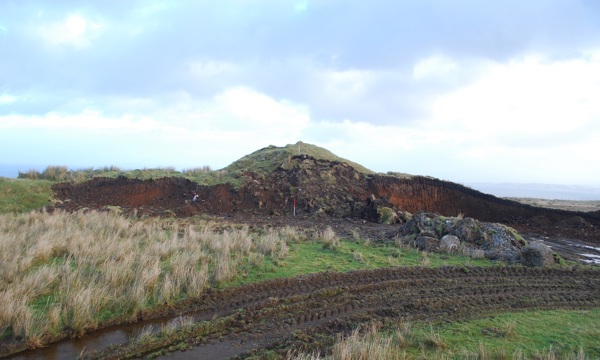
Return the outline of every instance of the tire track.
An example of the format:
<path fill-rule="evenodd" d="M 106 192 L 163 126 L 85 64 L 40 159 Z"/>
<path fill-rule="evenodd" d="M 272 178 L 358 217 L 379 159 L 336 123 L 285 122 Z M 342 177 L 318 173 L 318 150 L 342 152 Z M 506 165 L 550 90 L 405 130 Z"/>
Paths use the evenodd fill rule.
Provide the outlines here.
<path fill-rule="evenodd" d="M 529 309 L 580 309 L 600 307 L 600 270 L 508 267 L 472 268 L 444 267 L 440 268 L 397 268 L 341 273 L 323 273 L 269 281 L 212 292 L 178 310 L 179 314 L 188 314 L 197 323 L 209 320 L 213 328 L 200 327 L 198 331 L 189 333 L 186 339 L 177 338 L 165 339 L 152 345 L 128 344 L 114 349 L 90 353 L 85 357 L 94 359 L 135 358 L 162 350 L 172 350 L 174 345 L 183 341 L 192 349 L 182 353 L 187 357 L 218 359 L 241 355 L 256 349 L 274 347 L 283 342 L 290 342 L 290 334 L 299 331 L 321 331 L 328 334 L 340 323 L 352 318 L 385 320 L 394 319 L 438 319 L 457 320 L 484 314 Z M 180 352 L 169 355 L 176 358 Z"/>

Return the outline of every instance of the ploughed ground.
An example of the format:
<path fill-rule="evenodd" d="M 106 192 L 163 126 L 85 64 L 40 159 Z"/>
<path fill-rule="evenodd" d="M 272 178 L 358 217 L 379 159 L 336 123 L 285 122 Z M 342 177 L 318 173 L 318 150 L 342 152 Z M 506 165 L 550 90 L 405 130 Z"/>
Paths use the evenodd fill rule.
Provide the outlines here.
<path fill-rule="evenodd" d="M 151 342 L 89 346 L 84 358 L 138 358 L 153 354 L 177 351 L 170 357 L 218 359 L 249 355 L 269 349 L 285 354 L 288 349 L 312 351 L 325 348 L 333 342 L 334 334 L 349 332 L 359 324 L 368 321 L 394 322 L 400 320 L 453 320 L 494 313 L 530 309 L 582 309 L 600 306 L 600 270 L 508 267 L 466 268 L 444 267 L 435 269 L 423 268 L 399 268 L 343 273 L 323 273 L 269 281 L 217 291 L 209 291 L 202 298 L 188 300 L 145 316 L 135 326 L 139 331 L 150 324 L 211 322 L 211 327 L 182 327 L 179 331 Z M 574 246 L 600 247 L 600 212 L 576 212 L 536 207 L 484 194 L 461 185 L 427 177 L 363 174 L 343 162 L 318 160 L 306 155 L 297 155 L 276 170 L 262 175 L 250 172 L 243 174 L 243 184 L 237 188 L 228 185 L 204 186 L 182 178 L 143 180 L 124 178 L 97 178 L 82 184 L 56 184 L 53 189 L 59 201 L 54 207 L 71 211 L 86 209 L 114 209 L 139 215 L 188 217 L 205 213 L 233 223 L 246 223 L 252 226 L 289 226 L 301 228 L 324 228 L 330 225 L 340 237 L 349 236 L 357 231 L 365 238 L 384 241 L 396 235 L 399 224 L 381 225 L 379 208 L 394 209 L 401 223 L 403 214 L 425 211 L 451 216 L 462 214 L 482 221 L 503 223 L 515 228 L 526 237 L 542 239 L 566 259 L 581 259 Z M 49 358 L 68 357 L 58 343 L 40 351 Z M 98 331 L 106 333 L 122 331 L 123 327 L 118 326 Z M 36 353 L 22 353 L 19 358 L 36 358 Z M 200 196 L 200 202 L 191 202 L 194 191 Z"/>
<path fill-rule="evenodd" d="M 88 346 L 86 352 L 80 353 L 84 343 L 78 349 L 67 343 L 54 344 L 37 352 L 19 354 L 17 359 L 51 358 L 58 359 L 80 357 L 91 359 L 109 359 L 142 358 L 151 354 L 158 355 L 168 354 L 169 358 L 224 359 L 254 355 L 269 350 L 285 355 L 289 350 L 312 352 L 325 349 L 333 343 L 335 335 L 348 333 L 358 325 L 368 322 L 392 323 L 400 321 L 453 321 L 502 312 L 535 309 L 586 309 L 600 307 L 600 271 L 587 269 L 573 269 L 510 267 L 458 267 L 424 268 L 401 267 L 344 273 L 321 273 L 269 281 L 209 292 L 197 299 L 190 299 L 148 317 L 153 318 L 160 317 L 159 321 L 144 320 L 137 324 L 138 333 L 145 329 L 159 328 L 161 324 L 182 324 L 180 330 L 160 337 L 150 342 L 134 342 L 94 348 Z M 106 336 L 123 331 L 123 327 L 118 326 L 102 330 Z M 204 321 L 212 326 L 185 327 L 185 323 L 203 324 Z"/>

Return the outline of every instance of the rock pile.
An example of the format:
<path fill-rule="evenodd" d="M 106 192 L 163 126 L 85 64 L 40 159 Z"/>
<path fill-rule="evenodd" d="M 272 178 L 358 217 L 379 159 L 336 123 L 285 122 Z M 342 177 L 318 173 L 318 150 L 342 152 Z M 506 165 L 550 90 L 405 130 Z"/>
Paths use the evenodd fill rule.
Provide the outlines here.
<path fill-rule="evenodd" d="M 482 256 L 491 260 L 500 260 L 511 264 L 520 263 L 527 266 L 538 266 L 549 265 L 557 261 L 556 256 L 549 247 L 540 242 L 528 244 L 514 229 L 503 224 L 483 222 L 467 217 L 447 217 L 436 213 L 422 212 L 416 212 L 412 218 L 400 227 L 397 234 L 402 241 L 424 251 L 435 252 L 462 253 L 474 256 Z"/>

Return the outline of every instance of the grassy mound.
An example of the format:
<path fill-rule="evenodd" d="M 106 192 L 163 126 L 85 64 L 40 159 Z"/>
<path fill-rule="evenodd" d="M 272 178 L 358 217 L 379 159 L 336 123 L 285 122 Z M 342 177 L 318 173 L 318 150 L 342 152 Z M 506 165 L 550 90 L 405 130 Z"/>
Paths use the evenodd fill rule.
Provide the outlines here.
<path fill-rule="evenodd" d="M 326 149 L 299 141 L 295 144 L 289 144 L 283 147 L 270 146 L 256 151 L 239 159 L 228 166 L 224 169 L 230 172 L 241 171 L 253 171 L 262 174 L 276 170 L 282 164 L 288 162 L 291 157 L 295 155 L 307 155 L 319 160 L 324 160 L 338 162 L 344 162 L 359 172 L 367 174 L 374 172 L 361 165 L 346 159 L 339 157 Z"/>
<path fill-rule="evenodd" d="M 51 189 L 52 181 L 42 180 L 12 179 L 4 178 L 0 177 L 0 213 L 19 213 L 26 212 L 37 209 L 49 204 L 53 196 Z"/>

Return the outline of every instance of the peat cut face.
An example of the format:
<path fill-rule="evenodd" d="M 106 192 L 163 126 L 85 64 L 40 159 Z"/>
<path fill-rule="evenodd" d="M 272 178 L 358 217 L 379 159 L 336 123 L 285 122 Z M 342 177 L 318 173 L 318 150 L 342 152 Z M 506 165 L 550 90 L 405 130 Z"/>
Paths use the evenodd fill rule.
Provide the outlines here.
<path fill-rule="evenodd" d="M 60 201 L 55 207 L 70 210 L 85 208 L 100 209 L 110 206 L 117 206 L 126 212 L 134 210 L 141 214 L 158 215 L 170 213 L 180 216 L 191 216 L 198 213 L 225 215 L 237 212 L 269 216 L 292 215 L 296 203 L 296 215 L 323 218 L 327 217 L 361 219 L 373 222 L 381 222 L 384 212 L 389 219 L 391 210 L 398 216 L 390 215 L 397 223 L 406 219 L 405 212 L 414 213 L 421 211 L 432 212 L 447 216 L 456 216 L 460 214 L 483 221 L 504 223 L 523 231 L 552 235 L 571 236 L 600 243 L 600 214 L 565 211 L 535 207 L 485 194 L 455 183 L 422 176 L 398 176 L 360 173 L 344 162 L 320 160 L 307 155 L 295 155 L 274 170 L 261 174 L 249 171 L 241 174 L 242 185 L 236 188 L 228 184 L 211 186 L 201 185 L 183 178 L 165 178 L 149 180 L 130 179 L 125 177 L 111 178 L 96 178 L 81 184 L 64 183 L 53 186 L 54 193 Z M 199 202 L 191 202 L 194 192 L 199 195 Z"/>
<path fill-rule="evenodd" d="M 232 211 L 232 197 L 234 193 L 229 185 L 219 185 L 211 187 L 201 186 L 196 183 L 186 179 L 173 177 L 147 180 L 131 179 L 124 177 L 116 178 L 95 178 L 81 184 L 62 183 L 54 185 L 52 188 L 56 197 L 59 201 L 55 207 L 71 211 L 82 209 L 104 209 L 110 206 L 116 206 L 127 212 L 135 210 L 141 214 L 160 215 L 169 210 L 179 216 L 190 216 L 196 214 L 197 210 L 209 203 L 212 213 L 226 213 Z M 194 192 L 198 194 L 201 200 L 196 204 L 191 204 Z"/>

